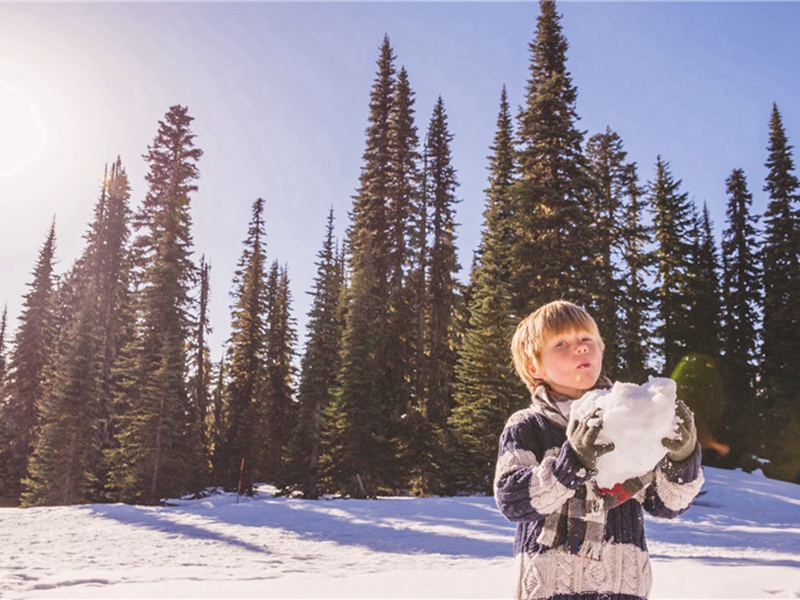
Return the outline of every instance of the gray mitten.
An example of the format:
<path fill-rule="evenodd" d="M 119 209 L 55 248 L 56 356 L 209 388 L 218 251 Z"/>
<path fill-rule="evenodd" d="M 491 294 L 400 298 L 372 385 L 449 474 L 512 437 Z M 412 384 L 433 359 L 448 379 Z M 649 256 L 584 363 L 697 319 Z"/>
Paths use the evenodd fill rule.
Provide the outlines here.
<path fill-rule="evenodd" d="M 598 408 L 579 421 L 575 420 L 570 421 L 567 430 L 567 437 L 570 445 L 585 467 L 590 470 L 594 470 L 599 457 L 613 450 L 615 444 L 597 444 L 596 441 L 602 427 L 602 423 L 599 415 L 602 410 Z"/>
<path fill-rule="evenodd" d="M 680 462 L 687 459 L 694 451 L 697 441 L 697 435 L 693 413 L 682 400 L 678 399 L 676 403 L 676 415 L 681 421 L 677 431 L 678 437 L 674 439 L 670 438 L 666 438 L 662 439 L 662 443 L 668 451 L 667 458 L 674 462 Z"/>

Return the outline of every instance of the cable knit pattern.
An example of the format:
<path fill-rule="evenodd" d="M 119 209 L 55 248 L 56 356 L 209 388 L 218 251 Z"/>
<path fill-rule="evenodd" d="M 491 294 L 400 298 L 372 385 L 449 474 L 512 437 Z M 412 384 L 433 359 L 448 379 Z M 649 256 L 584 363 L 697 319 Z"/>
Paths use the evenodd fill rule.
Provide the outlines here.
<path fill-rule="evenodd" d="M 517 556 L 516 567 L 518 574 L 515 598 L 522 600 L 543 600 L 559 596 L 596 595 L 611 598 L 618 596 L 646 598 L 652 586 L 652 574 L 648 553 L 634 545 L 616 544 L 606 547 L 604 561 L 589 561 L 574 555 L 557 552 L 550 552 L 538 555 L 523 553 Z"/>
<path fill-rule="evenodd" d="M 652 580 L 645 535 L 643 509 L 656 516 L 672 518 L 687 510 L 703 483 L 699 445 L 686 461 L 674 463 L 665 459 L 655 470 L 653 481 L 627 501 L 608 510 L 599 561 L 568 552 L 570 538 L 567 526 L 557 528 L 553 548 L 537 541 L 548 516 L 559 511 L 570 498 L 586 499 L 587 483 L 593 474 L 585 469 L 567 443 L 564 425 L 551 421 L 547 410 L 542 410 L 534 404 L 532 408 L 514 414 L 508 421 L 500 439 L 495 482 L 495 499 L 500 510 L 508 519 L 518 524 L 513 549 L 517 558 L 518 575 L 515 597 L 523 599 L 602 598 L 612 600 L 645 599 L 649 593 Z M 537 402 L 543 396 L 534 394 L 533 401 Z"/>
<path fill-rule="evenodd" d="M 704 478 L 701 472 L 693 481 L 682 484 L 670 481 L 661 469 L 656 469 L 655 488 L 664 505 L 669 510 L 678 513 L 687 510 L 692 501 L 698 494 L 704 482 Z"/>

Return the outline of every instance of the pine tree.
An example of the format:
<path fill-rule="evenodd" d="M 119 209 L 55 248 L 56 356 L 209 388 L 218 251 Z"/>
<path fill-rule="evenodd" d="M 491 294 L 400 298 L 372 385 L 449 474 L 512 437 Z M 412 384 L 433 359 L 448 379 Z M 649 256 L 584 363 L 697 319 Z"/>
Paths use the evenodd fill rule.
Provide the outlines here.
<path fill-rule="evenodd" d="M 620 353 L 620 334 L 623 326 L 618 308 L 622 285 L 620 269 L 617 265 L 617 259 L 622 253 L 622 224 L 621 213 L 624 197 L 630 190 L 629 179 L 631 171 L 626 161 L 627 156 L 621 138 L 608 127 L 604 133 L 592 136 L 587 143 L 587 155 L 594 184 L 590 207 L 595 250 L 594 273 L 596 280 L 593 290 L 592 314 L 605 341 L 603 361 L 604 372 L 614 379 L 623 368 Z"/>
<path fill-rule="evenodd" d="M 297 425 L 294 430 L 290 444 L 290 462 L 286 474 L 286 484 L 301 489 L 306 498 L 316 499 L 320 493 L 319 474 L 319 462 L 321 449 L 322 414 L 331 401 L 339 365 L 339 350 L 342 332 L 342 324 L 339 309 L 339 300 L 344 283 L 344 275 L 333 236 L 334 217 L 332 208 L 328 218 L 326 235 L 322 248 L 318 253 L 317 272 L 312 293 L 313 301 L 309 314 L 307 342 L 301 365 L 301 373 L 298 391 L 299 412 Z"/>
<path fill-rule="evenodd" d="M 28 476 L 28 461 L 37 441 L 40 427 L 40 415 L 43 389 L 41 384 L 51 353 L 54 334 L 52 308 L 52 297 L 54 289 L 55 222 L 53 222 L 37 259 L 28 292 L 25 296 L 13 349 L 10 355 L 8 377 L 0 417 L 1 434 L 0 455 L 2 494 L 7 498 L 17 502 L 23 490 L 22 483 Z"/>
<path fill-rule="evenodd" d="M 380 489 L 395 489 L 400 479 L 401 466 L 397 457 L 396 420 L 398 416 L 396 377 L 387 369 L 387 359 L 392 343 L 386 316 L 390 303 L 391 230 L 389 209 L 391 205 L 393 152 L 392 135 L 392 118 L 395 113 L 396 82 L 393 51 L 385 36 L 378 62 L 378 71 L 370 96 L 370 114 L 359 189 L 355 197 L 347 237 L 348 260 L 350 276 L 349 292 L 343 296 L 345 321 L 341 353 L 341 367 L 334 401 L 327 407 L 325 431 L 326 453 L 323 462 L 328 482 L 335 489 L 361 496 L 375 497 Z"/>
<path fill-rule="evenodd" d="M 450 479 L 448 483 L 450 490 L 491 492 L 493 468 L 496 457 L 496 441 L 506 419 L 516 410 L 528 405 L 529 394 L 512 369 L 509 348 L 518 317 L 511 312 L 510 270 L 513 209 L 510 194 L 514 176 L 513 133 L 505 86 L 502 91 L 496 131 L 489 164 L 490 175 L 481 241 L 470 282 L 471 293 L 468 303 L 468 322 L 461 341 L 455 372 L 454 409 L 449 419 L 451 438 L 449 442 L 451 461 L 449 465 Z"/>
<path fill-rule="evenodd" d="M 263 411 L 258 421 L 263 423 L 263 440 L 258 441 L 261 452 L 259 461 L 261 480 L 277 484 L 284 479 L 283 469 L 288 452 L 289 439 L 297 421 L 294 384 L 295 370 L 293 363 L 295 352 L 296 337 L 294 320 L 291 316 L 291 298 L 287 268 L 281 267 L 274 260 L 267 281 L 267 296 L 269 300 L 269 308 L 266 344 L 266 362 Z"/>
<path fill-rule="evenodd" d="M 628 187 L 623 205 L 620 231 L 621 251 L 621 290 L 618 300 L 620 320 L 619 344 L 621 365 L 618 375 L 619 380 L 644 383 L 651 372 L 649 363 L 652 356 L 650 352 L 654 312 L 655 294 L 649 283 L 655 266 L 655 256 L 651 248 L 653 241 L 653 229 L 647 222 L 647 205 L 643 200 L 644 192 L 639 184 L 635 165 L 631 163 L 628 167 Z"/>
<path fill-rule="evenodd" d="M 692 217 L 692 207 L 687 194 L 679 191 L 681 182 L 674 179 L 668 164 L 659 155 L 656 166 L 656 179 L 650 186 L 650 197 L 654 218 L 654 233 L 656 241 L 657 281 L 657 298 L 660 321 L 656 333 L 661 339 L 664 362 L 664 373 L 670 374 L 688 350 L 690 314 L 689 265 L 692 253 L 691 236 L 694 225 Z"/>
<path fill-rule="evenodd" d="M 199 425 L 193 418 L 185 377 L 188 359 L 186 350 L 191 333 L 191 290 L 196 280 L 196 269 L 191 260 L 192 246 L 190 207 L 190 194 L 195 191 L 199 172 L 196 165 L 203 152 L 194 146 L 194 136 L 190 129 L 192 118 L 185 107 L 175 105 L 170 108 L 159 125 L 158 132 L 145 157 L 150 167 L 146 177 L 149 189 L 142 206 L 134 219 L 139 234 L 134 243 L 138 283 L 136 299 L 136 337 L 126 350 L 120 406 L 126 410 L 120 418 L 119 448 L 113 450 L 114 468 L 112 486 L 121 499 L 153 503 L 162 498 L 185 493 L 194 485 L 196 473 L 202 469 L 202 458 L 199 446 Z"/>
<path fill-rule="evenodd" d="M 189 382 L 190 398 L 190 405 L 193 413 L 190 420 L 198 422 L 201 449 L 207 466 L 211 456 L 211 445 L 209 427 L 211 363 L 207 337 L 212 332 L 209 322 L 208 310 L 210 298 L 210 266 L 203 255 L 200 260 L 199 271 L 200 285 L 197 321 L 195 325 L 195 332 L 192 342 L 192 357 L 191 374 Z M 203 473 L 198 473 L 198 485 L 205 483 L 206 468 Z"/>
<path fill-rule="evenodd" d="M 693 351 L 717 359 L 720 355 L 720 350 L 722 311 L 719 273 L 721 268 L 707 205 L 704 204 L 702 215 L 696 219 L 694 245 L 689 273 L 691 304 L 690 310 L 688 348 Z"/>
<path fill-rule="evenodd" d="M 722 363 L 723 381 L 728 404 L 728 413 L 724 421 L 730 424 L 729 438 L 736 451 L 733 456 L 738 458 L 744 452 L 761 454 L 758 440 L 764 433 L 756 389 L 757 381 L 759 308 L 761 300 L 761 275 L 757 226 L 757 218 L 751 214 L 752 199 L 743 170 L 735 168 L 726 181 L 727 201 L 727 224 L 722 237 L 723 273 L 723 310 L 722 349 L 724 357 Z"/>
<path fill-rule="evenodd" d="M 254 202 L 247 236 L 235 276 L 232 313 L 232 331 L 228 346 L 228 355 L 226 360 L 225 421 L 224 440 L 219 449 L 216 468 L 222 484 L 229 489 L 237 489 L 242 463 L 246 474 L 243 491 L 251 494 L 254 481 L 258 447 L 263 441 L 263 434 L 259 426 L 259 418 L 263 411 L 261 407 L 266 401 L 267 320 L 269 315 L 269 304 L 263 211 L 265 202 L 260 198 Z"/>
<path fill-rule="evenodd" d="M 56 350 L 43 383 L 44 393 L 41 433 L 32 459 L 25 500 L 27 504 L 66 504 L 102 500 L 107 466 L 101 455 L 112 443 L 111 407 L 113 390 L 112 367 L 118 353 L 122 332 L 120 313 L 127 301 L 127 259 L 129 183 L 119 158 L 104 178 L 103 186 L 86 239 L 86 248 L 69 274 L 62 279 L 57 297 L 61 298 Z"/>
<path fill-rule="evenodd" d="M 770 129 L 769 155 L 766 165 L 768 172 L 765 187 L 770 199 L 764 215 L 764 240 L 763 251 L 764 273 L 764 303 L 763 354 L 764 384 L 773 403 L 796 402 L 800 394 L 800 378 L 792 357 L 800 351 L 800 303 L 797 292 L 800 281 L 800 221 L 798 217 L 798 196 L 800 185 L 794 171 L 793 147 L 789 145 L 777 106 L 773 105 Z"/>
<path fill-rule="evenodd" d="M 452 407 L 455 359 L 454 319 L 457 301 L 455 276 L 459 268 L 455 248 L 455 212 L 457 180 L 451 157 L 450 145 L 453 136 L 449 131 L 443 100 L 440 96 L 435 104 L 426 139 L 426 195 L 430 204 L 430 247 L 426 285 L 429 314 L 425 331 L 428 367 L 427 392 L 418 407 L 421 417 L 421 431 L 415 435 L 417 448 L 415 452 L 417 456 L 415 489 L 424 493 L 441 492 L 440 471 L 443 457 L 442 434 Z"/>
<path fill-rule="evenodd" d="M 797 407 L 800 396 L 800 376 L 793 359 L 800 351 L 800 298 L 797 293 L 800 285 L 800 217 L 798 205 L 800 185 L 794 173 L 794 160 L 777 106 L 773 105 L 770 127 L 767 167 L 768 173 L 764 189 L 770 197 L 764 216 L 763 271 L 764 298 L 763 305 L 763 385 L 766 396 L 766 425 L 772 436 L 765 451 L 772 462 L 767 472 L 771 476 L 797 480 L 800 469 L 800 452 L 797 441 L 800 437 L 800 421 L 797 417 Z"/>
<path fill-rule="evenodd" d="M 531 44 L 531 74 L 528 84 L 526 102 L 519 117 L 517 162 L 520 175 L 513 187 L 515 223 L 513 254 L 512 306 L 516 314 L 525 315 L 544 303 L 565 297 L 588 307 L 592 301 L 589 292 L 594 277 L 589 257 L 593 255 L 590 223 L 588 219 L 588 194 L 591 184 L 582 148 L 583 133 L 576 128 L 578 117 L 576 111 L 577 91 L 566 68 L 566 53 L 568 46 L 554 2 L 541 0 L 535 40 Z"/>

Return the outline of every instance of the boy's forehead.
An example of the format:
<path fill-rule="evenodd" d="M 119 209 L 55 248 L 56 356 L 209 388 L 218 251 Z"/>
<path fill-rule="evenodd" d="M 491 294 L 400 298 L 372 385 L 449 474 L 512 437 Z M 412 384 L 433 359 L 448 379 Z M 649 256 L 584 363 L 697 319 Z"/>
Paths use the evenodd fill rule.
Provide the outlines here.
<path fill-rule="evenodd" d="M 549 331 L 545 331 L 543 338 L 546 343 L 554 338 L 576 334 L 585 334 L 593 336 L 597 336 L 598 334 L 596 328 L 578 325 L 566 325 L 564 326 L 551 328 Z"/>

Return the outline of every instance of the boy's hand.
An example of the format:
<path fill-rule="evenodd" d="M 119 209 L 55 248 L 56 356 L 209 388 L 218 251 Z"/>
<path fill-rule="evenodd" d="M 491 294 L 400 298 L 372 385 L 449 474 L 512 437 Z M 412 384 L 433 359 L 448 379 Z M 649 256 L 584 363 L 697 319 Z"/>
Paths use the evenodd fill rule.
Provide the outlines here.
<path fill-rule="evenodd" d="M 662 439 L 662 444 L 668 451 L 667 458 L 674 462 L 680 462 L 688 458 L 694 450 L 697 442 L 697 435 L 693 413 L 682 400 L 678 399 L 676 403 L 676 415 L 681 421 L 678 427 L 677 434 L 678 438 L 666 438 Z"/>
<path fill-rule="evenodd" d="M 613 450 L 615 444 L 597 444 L 596 441 L 602 427 L 600 416 L 601 409 L 598 408 L 579 421 L 575 420 L 570 421 L 567 430 L 567 437 L 570 445 L 580 459 L 584 466 L 590 470 L 594 470 L 599 457 Z"/>

